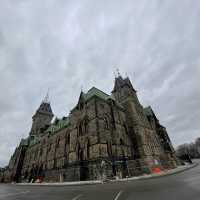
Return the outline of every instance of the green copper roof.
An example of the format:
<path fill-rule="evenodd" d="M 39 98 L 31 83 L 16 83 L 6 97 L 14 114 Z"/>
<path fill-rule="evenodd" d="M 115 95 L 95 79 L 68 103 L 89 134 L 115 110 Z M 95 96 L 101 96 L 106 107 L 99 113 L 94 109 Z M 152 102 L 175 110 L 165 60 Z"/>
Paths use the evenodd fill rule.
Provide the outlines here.
<path fill-rule="evenodd" d="M 28 138 L 24 139 L 21 139 L 20 145 L 25 146 L 29 145 L 28 144 Z"/>
<path fill-rule="evenodd" d="M 69 124 L 69 119 L 67 116 L 66 118 L 60 119 L 56 119 L 53 124 L 51 124 L 47 130 L 44 132 L 48 132 L 53 133 L 63 128 L 68 126 Z"/>
<path fill-rule="evenodd" d="M 91 98 L 91 97 L 96 96 L 100 98 L 105 100 L 109 99 L 109 98 L 114 100 L 115 99 L 111 96 L 98 89 L 94 87 L 93 87 L 85 94 L 83 94 L 84 98 L 86 101 Z"/>
<path fill-rule="evenodd" d="M 151 107 L 149 106 L 145 108 L 144 109 L 145 115 L 148 116 L 153 116 L 153 111 Z"/>
<path fill-rule="evenodd" d="M 39 137 L 35 136 L 31 136 L 30 141 L 30 146 L 37 144 L 39 141 Z"/>
<path fill-rule="evenodd" d="M 151 107 L 152 106 L 147 106 L 149 107 L 144 108 L 145 115 L 148 116 L 154 117 L 156 120 L 157 118 L 154 112 Z"/>
<path fill-rule="evenodd" d="M 45 134 L 53 134 L 63 128 L 68 126 L 70 124 L 69 119 L 68 117 L 63 117 L 65 118 L 59 119 L 57 118 L 49 127 L 44 133 Z M 31 136 L 30 139 L 30 146 L 37 144 L 41 139 L 41 137 L 35 136 Z M 24 142 L 28 142 L 28 140 L 26 141 L 22 141 Z"/>
<path fill-rule="evenodd" d="M 82 98 L 84 101 L 88 101 L 91 98 L 95 96 L 99 97 L 101 99 L 105 100 L 105 101 L 109 99 L 113 99 L 111 100 L 115 101 L 115 104 L 122 109 L 123 109 L 122 105 L 118 103 L 115 99 L 113 94 L 111 95 L 109 95 L 107 94 L 95 87 L 93 87 L 89 90 L 87 91 L 89 92 L 85 93 L 81 92 L 79 99 L 79 103 L 80 102 Z M 76 106 L 71 110 L 73 110 L 78 106 Z"/>

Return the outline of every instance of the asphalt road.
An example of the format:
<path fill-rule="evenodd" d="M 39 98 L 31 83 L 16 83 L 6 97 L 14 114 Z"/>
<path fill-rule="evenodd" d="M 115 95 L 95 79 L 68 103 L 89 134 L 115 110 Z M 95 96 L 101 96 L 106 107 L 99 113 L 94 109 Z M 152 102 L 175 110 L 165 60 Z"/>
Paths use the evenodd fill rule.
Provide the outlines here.
<path fill-rule="evenodd" d="M 121 182 L 98 185 L 72 186 L 27 186 L 5 185 L 0 185 L 0 200 L 148 200 L 200 200 L 200 164 L 198 166 L 189 170 L 176 174 L 168 176 L 145 180 L 132 181 L 128 182 Z"/>

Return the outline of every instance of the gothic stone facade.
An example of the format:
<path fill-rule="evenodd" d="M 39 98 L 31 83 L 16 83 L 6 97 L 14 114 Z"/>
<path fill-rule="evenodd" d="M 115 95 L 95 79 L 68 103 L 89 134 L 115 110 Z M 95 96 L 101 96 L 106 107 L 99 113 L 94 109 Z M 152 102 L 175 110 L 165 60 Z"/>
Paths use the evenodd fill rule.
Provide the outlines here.
<path fill-rule="evenodd" d="M 146 173 L 152 173 L 156 167 L 162 170 L 169 169 L 177 167 L 178 162 L 169 137 L 165 128 L 160 124 L 151 107 L 143 108 L 138 99 L 136 92 L 129 79 L 118 76 L 115 80 L 114 88 L 111 95 L 108 95 L 93 86 L 87 93 L 81 92 L 77 105 L 71 111 L 68 117 L 64 117 L 61 119 L 56 118 L 51 124 L 53 113 L 50 104 L 47 99 L 43 101 L 33 117 L 32 127 L 28 138 L 22 140 L 20 144 L 11 158 L 8 168 L 4 172 L 4 177 L 2 178 L 5 182 L 14 181 L 22 181 L 35 179 L 40 176 L 46 181 L 65 181 L 88 180 L 100 179 L 103 175 L 109 178 L 117 176 L 120 177 L 133 176 Z"/>

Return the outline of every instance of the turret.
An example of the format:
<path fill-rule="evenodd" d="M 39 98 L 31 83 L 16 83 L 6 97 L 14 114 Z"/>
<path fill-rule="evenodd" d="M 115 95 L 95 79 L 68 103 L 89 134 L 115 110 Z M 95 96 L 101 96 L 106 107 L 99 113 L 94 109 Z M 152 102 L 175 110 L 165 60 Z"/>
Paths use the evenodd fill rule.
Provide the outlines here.
<path fill-rule="evenodd" d="M 31 137 L 33 135 L 38 136 L 45 128 L 49 126 L 54 115 L 53 114 L 49 100 L 48 95 L 48 93 L 45 98 L 40 105 L 35 114 L 34 114 L 32 118 L 33 122 L 32 123 L 32 127 L 30 133 Z"/>
<path fill-rule="evenodd" d="M 118 73 L 118 77 L 115 78 L 114 88 L 112 92 L 112 93 L 117 101 L 120 103 L 122 103 L 128 99 L 132 99 L 135 103 L 140 105 L 139 101 L 137 97 L 137 92 L 134 88 L 129 78 L 128 77 L 124 78 L 119 74 Z"/>

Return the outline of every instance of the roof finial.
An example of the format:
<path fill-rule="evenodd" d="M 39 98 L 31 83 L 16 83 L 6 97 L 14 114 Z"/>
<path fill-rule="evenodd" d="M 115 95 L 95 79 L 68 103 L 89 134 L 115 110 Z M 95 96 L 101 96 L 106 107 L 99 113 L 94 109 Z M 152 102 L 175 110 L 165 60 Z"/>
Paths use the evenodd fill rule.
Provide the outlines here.
<path fill-rule="evenodd" d="M 113 71 L 114 77 L 116 78 L 117 77 L 115 71 Z"/>
<path fill-rule="evenodd" d="M 49 99 L 49 89 L 48 87 L 47 93 L 43 101 L 45 103 L 49 103 L 50 102 Z"/>
<path fill-rule="evenodd" d="M 117 75 L 120 76 L 121 76 L 120 73 L 119 68 L 117 68 L 116 71 L 117 71 Z"/>

